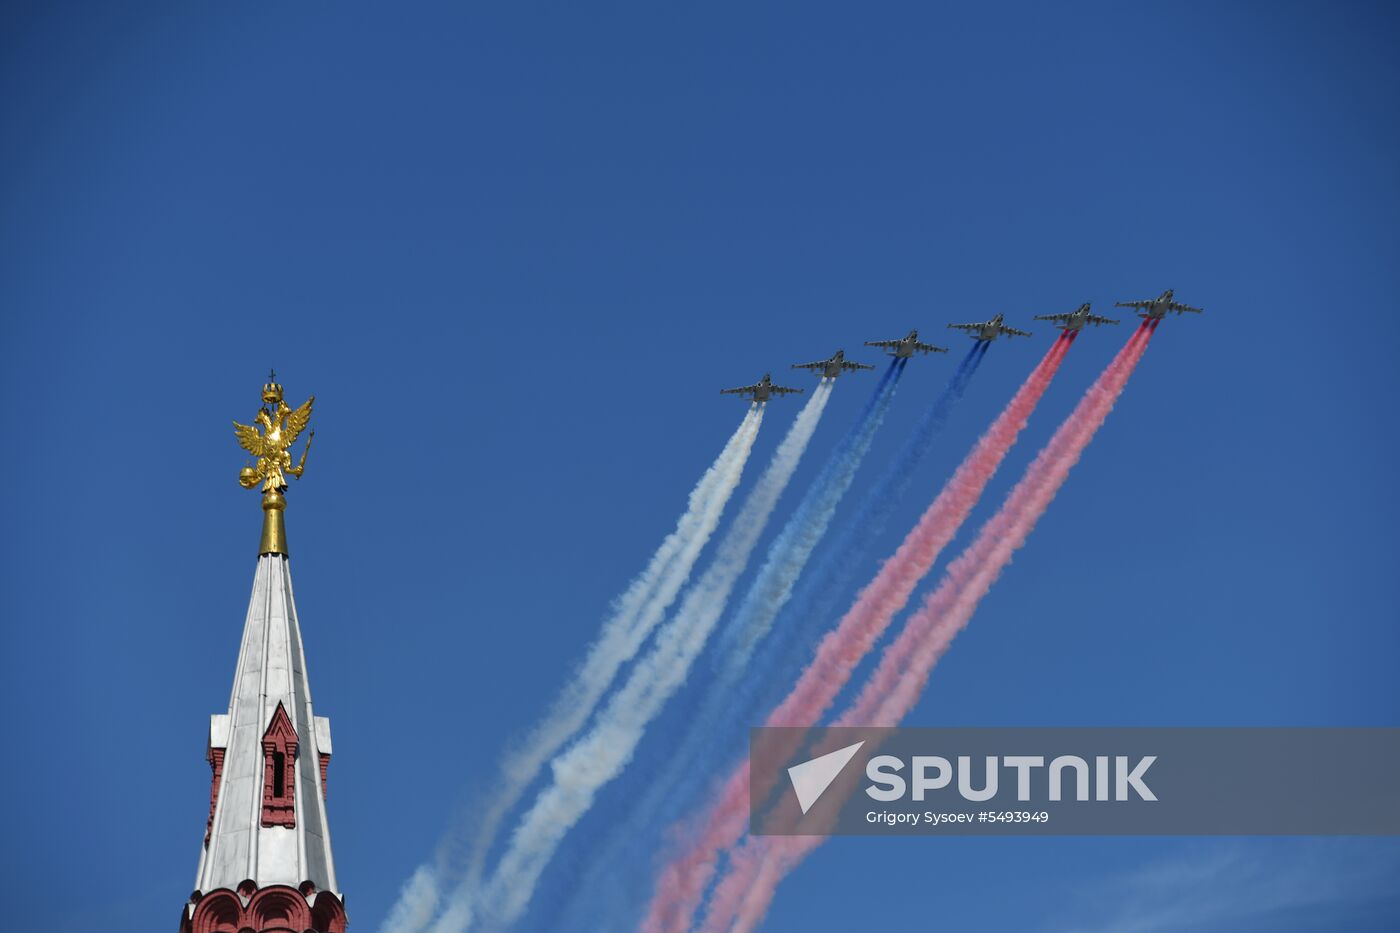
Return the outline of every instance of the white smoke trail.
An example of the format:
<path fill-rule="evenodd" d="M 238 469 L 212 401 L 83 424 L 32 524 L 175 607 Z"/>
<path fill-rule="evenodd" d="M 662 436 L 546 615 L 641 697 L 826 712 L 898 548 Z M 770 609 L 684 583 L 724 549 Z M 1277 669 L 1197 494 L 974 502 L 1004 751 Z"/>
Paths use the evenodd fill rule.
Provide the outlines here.
<path fill-rule="evenodd" d="M 685 679 L 689 669 L 722 614 L 728 598 L 816 428 L 833 386 L 830 380 L 823 380 L 798 416 L 718 548 L 713 564 L 688 592 L 674 616 L 659 632 L 651 651 L 638 662 L 625 684 L 608 700 L 592 729 L 552 762 L 553 780 L 521 820 L 489 884 L 482 890 L 481 911 L 493 922 L 511 923 L 524 912 L 543 871 L 565 835 L 589 809 L 599 789 L 615 777 L 629 761 L 646 728 Z M 465 925 L 440 932 L 461 933 Z"/>
<path fill-rule="evenodd" d="M 473 919 L 473 915 L 469 897 L 459 896 L 448 908 L 427 933 L 461 933 L 469 928 Z"/>
<path fill-rule="evenodd" d="M 465 887 L 474 888 L 479 881 L 482 867 L 505 816 L 520 799 L 546 763 L 585 724 L 622 665 L 635 654 L 660 621 L 687 580 L 701 551 L 712 535 L 739 480 L 763 420 L 764 404 L 753 404 L 723 450 L 689 495 L 687 510 L 628 589 L 614 601 L 612 610 L 577 671 L 556 697 L 548 712 L 519 746 L 504 755 L 495 795 L 479 810 Z M 381 933 L 421 933 L 428 924 L 440 896 L 440 871 L 426 864 L 413 874 L 381 928 Z M 441 919 L 434 930 L 444 927 Z"/>
<path fill-rule="evenodd" d="M 432 920 L 439 898 L 436 874 L 430 866 L 419 867 L 405 884 L 396 903 L 380 929 L 386 931 L 422 930 Z"/>
<path fill-rule="evenodd" d="M 792 592 L 816 546 L 820 542 L 885 418 L 903 369 L 900 361 L 892 361 L 863 415 L 822 470 L 771 547 L 766 560 L 722 637 L 731 639 L 713 692 L 729 693 L 733 683 L 747 672 L 755 646 L 767 635 Z"/>

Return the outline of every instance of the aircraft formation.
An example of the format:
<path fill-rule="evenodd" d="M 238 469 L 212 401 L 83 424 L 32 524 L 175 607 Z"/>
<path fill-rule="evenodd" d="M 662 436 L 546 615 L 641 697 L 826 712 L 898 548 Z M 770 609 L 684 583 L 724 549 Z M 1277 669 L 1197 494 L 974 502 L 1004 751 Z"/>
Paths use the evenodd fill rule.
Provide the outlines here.
<path fill-rule="evenodd" d="M 1167 289 L 1155 298 L 1116 302 L 1115 307 L 1136 309 L 1139 317 L 1149 321 L 1161 320 L 1169 312 L 1180 314 L 1186 312 L 1201 313 L 1203 309 L 1176 302 L 1173 289 Z M 1121 321 L 1091 313 L 1091 303 L 1085 302 L 1074 311 L 1056 314 L 1036 315 L 1033 319 L 1051 322 L 1067 334 L 1077 334 L 1090 324 L 1096 327 L 1106 324 L 1117 325 Z M 901 359 L 911 359 L 916 352 L 924 355 L 949 352 L 947 348 L 921 342 L 917 329 L 911 329 L 904 338 L 866 341 L 865 346 L 883 349 L 888 355 Z M 1031 337 L 1032 333 L 1006 325 L 1003 314 L 998 314 L 986 321 L 966 323 L 949 323 L 947 328 L 964 331 L 974 340 L 989 342 L 1004 334 L 1010 337 Z M 806 369 L 825 379 L 833 379 L 844 373 L 875 369 L 870 365 L 846 360 L 843 349 L 838 349 L 831 357 L 813 362 L 792 364 L 792 369 Z M 775 397 L 803 393 L 803 389 L 774 385 L 770 372 L 754 384 L 721 390 L 721 394 L 732 394 L 753 402 L 764 403 Z"/>
<path fill-rule="evenodd" d="M 559 893 L 563 917 L 610 917 L 603 927 L 653 930 L 710 929 L 754 929 L 782 881 L 824 837 L 820 835 L 749 836 L 751 810 L 782 811 L 783 786 L 754 785 L 745 760 L 744 731 L 753 724 L 897 725 L 919 701 L 931 672 L 1048 508 L 1113 408 L 1166 314 L 1202 311 L 1177 302 L 1171 289 L 1154 298 L 1116 303 L 1142 318 L 982 526 L 935 577 L 943 550 L 957 540 L 1084 329 L 1123 322 L 1092 313 L 1089 303 L 1062 313 L 1035 315 L 1060 331 L 940 488 L 932 489 L 900 544 L 881 562 L 873 552 L 881 529 L 901 518 L 921 463 L 997 337 L 1032 336 L 995 318 L 947 325 L 972 337 L 940 393 L 927 393 L 923 412 L 878 477 L 859 474 L 911 357 L 951 351 L 921 340 L 917 329 L 900 338 L 865 342 L 891 356 L 862 410 L 811 477 L 779 530 L 767 541 L 763 535 L 813 439 L 840 375 L 877 368 L 847 358 L 844 352 L 794 366 L 819 378 L 725 528 L 721 520 L 743 476 L 771 399 L 805 391 L 774 383 L 770 373 L 754 384 L 721 390 L 753 402 L 686 498 L 685 509 L 644 568 L 612 604 L 585 658 L 523 744 L 509 753 L 471 841 L 454 833 L 452 845 L 471 849 L 466 870 L 440 884 L 430 861 L 413 876 L 392 916 L 420 916 L 422 902 L 438 915 L 433 929 L 462 933 L 461 904 L 493 927 L 509 927 L 529 911 L 550 909 L 534 896 L 544 872 L 571 834 L 583 874 Z M 605 786 L 617 781 L 616 799 L 629 801 L 601 836 L 573 834 Z M 690 683 L 685 730 L 654 729 L 676 692 Z M 666 754 L 639 762 L 636 747 L 650 731 Z M 870 483 L 844 518 L 837 510 L 855 482 Z M 693 668 L 707 649 L 714 663 L 702 675 Z M 522 805 L 536 782 L 544 784 L 531 804 Z M 748 588 L 740 586 L 750 564 L 757 567 Z M 878 569 L 862 582 L 859 569 L 867 563 Z"/>

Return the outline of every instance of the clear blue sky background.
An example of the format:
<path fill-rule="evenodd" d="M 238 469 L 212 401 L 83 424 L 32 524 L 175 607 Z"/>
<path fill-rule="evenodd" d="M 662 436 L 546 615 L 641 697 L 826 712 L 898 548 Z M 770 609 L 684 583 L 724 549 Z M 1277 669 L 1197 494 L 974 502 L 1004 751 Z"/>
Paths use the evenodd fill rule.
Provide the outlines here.
<path fill-rule="evenodd" d="M 317 393 L 317 444 L 287 513 L 297 591 L 318 708 L 336 728 L 329 807 L 354 930 L 369 933 L 460 804 L 491 778 L 499 749 L 538 715 L 619 591 L 662 537 L 742 408 L 715 391 L 820 355 L 867 340 L 1005 312 L 1013 319 L 1176 289 L 1208 314 L 1165 322 L 1128 392 L 1030 542 L 940 667 L 911 723 L 1400 725 L 1396 574 L 1397 224 L 1397 15 L 1388 3 L 1000 4 L 439 4 L 8 4 L 0 15 L 0 378 L 4 388 L 3 693 L 7 717 L 3 870 L 15 929 L 131 933 L 170 929 L 192 884 L 208 801 L 207 716 L 226 705 L 260 528 L 257 498 L 234 483 L 243 460 L 228 421 L 250 419 L 270 364 L 296 400 Z M 1389 840 L 879 839 L 827 844 L 779 892 L 771 928 L 1126 929 L 1394 929 L 1400 846 Z M 1032 342 L 996 345 L 906 506 L 912 519 L 1044 348 L 1048 328 Z M 1082 338 L 976 517 L 984 517 L 1127 333 L 1123 328 Z M 857 487 L 889 458 L 953 363 L 915 360 Z M 808 480 L 869 390 L 842 383 L 797 482 Z M 795 406 L 776 407 L 756 457 L 766 457 Z"/>

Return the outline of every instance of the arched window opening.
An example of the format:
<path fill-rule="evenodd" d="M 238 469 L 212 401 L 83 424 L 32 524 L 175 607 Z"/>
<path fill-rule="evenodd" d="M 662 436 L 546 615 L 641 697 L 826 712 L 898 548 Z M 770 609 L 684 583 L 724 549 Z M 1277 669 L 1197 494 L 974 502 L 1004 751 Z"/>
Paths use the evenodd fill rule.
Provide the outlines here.
<path fill-rule="evenodd" d="M 285 754 L 280 751 L 274 751 L 272 756 L 273 760 L 273 796 L 279 798 L 285 797 Z"/>

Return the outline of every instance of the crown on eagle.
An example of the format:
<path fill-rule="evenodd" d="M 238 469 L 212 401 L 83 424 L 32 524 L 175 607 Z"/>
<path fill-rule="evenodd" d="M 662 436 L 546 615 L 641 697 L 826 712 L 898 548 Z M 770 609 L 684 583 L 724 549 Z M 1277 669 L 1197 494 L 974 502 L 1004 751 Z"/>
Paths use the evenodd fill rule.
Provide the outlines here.
<path fill-rule="evenodd" d="M 269 381 L 263 386 L 262 393 L 262 400 L 269 405 L 274 406 L 281 402 L 283 397 L 283 393 L 282 386 L 276 380 L 275 370 L 271 370 L 269 376 Z"/>

